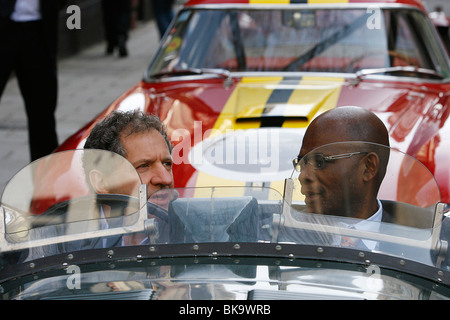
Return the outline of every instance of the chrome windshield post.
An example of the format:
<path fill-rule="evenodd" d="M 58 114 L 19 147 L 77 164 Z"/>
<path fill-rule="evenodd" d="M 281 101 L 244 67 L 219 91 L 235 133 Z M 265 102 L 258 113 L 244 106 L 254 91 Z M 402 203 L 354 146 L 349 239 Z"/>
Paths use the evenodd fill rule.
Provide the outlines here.
<path fill-rule="evenodd" d="M 272 224 L 272 233 L 271 231 L 272 238 L 272 242 L 277 242 L 280 227 L 284 222 L 284 217 L 290 214 L 290 209 L 292 204 L 292 200 L 294 187 L 294 180 L 291 178 L 287 178 L 285 181 L 283 198 L 282 211 L 281 215 L 279 214 L 274 214 Z"/>
<path fill-rule="evenodd" d="M 2 252 L 18 250 L 55 244 L 58 243 L 74 241 L 95 238 L 109 237 L 123 234 L 144 232 L 145 228 L 145 222 L 147 218 L 147 187 L 144 183 L 139 186 L 139 205 L 138 218 L 134 223 L 106 229 L 98 229 L 81 233 L 57 235 L 52 237 L 47 237 L 35 239 L 30 235 L 30 230 L 25 224 L 20 234 L 24 234 L 22 242 L 8 241 L 10 236 L 7 231 L 6 224 L 6 209 L 3 205 L 1 208 L 0 223 L 0 251 Z"/>
<path fill-rule="evenodd" d="M 437 203 L 435 207 L 434 218 L 431 238 L 431 242 L 432 248 L 436 251 L 437 255 L 436 266 L 439 267 L 445 258 L 448 248 L 448 242 L 440 239 L 442 224 L 443 219 L 444 215 L 445 203 Z"/>

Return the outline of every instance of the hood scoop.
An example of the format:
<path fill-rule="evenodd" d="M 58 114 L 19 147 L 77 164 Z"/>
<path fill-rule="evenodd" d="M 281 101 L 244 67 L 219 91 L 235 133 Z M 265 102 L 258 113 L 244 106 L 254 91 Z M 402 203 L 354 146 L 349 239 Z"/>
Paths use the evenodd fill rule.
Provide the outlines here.
<path fill-rule="evenodd" d="M 310 121 L 318 111 L 319 109 L 332 103 L 330 98 L 339 94 L 342 83 L 328 80 L 326 81 L 310 81 L 295 79 L 284 79 L 280 81 L 244 81 L 237 87 L 236 104 L 234 117 L 237 122 L 266 121 L 272 121 L 274 122 L 287 120 Z M 330 107 L 335 107 L 335 102 Z"/>

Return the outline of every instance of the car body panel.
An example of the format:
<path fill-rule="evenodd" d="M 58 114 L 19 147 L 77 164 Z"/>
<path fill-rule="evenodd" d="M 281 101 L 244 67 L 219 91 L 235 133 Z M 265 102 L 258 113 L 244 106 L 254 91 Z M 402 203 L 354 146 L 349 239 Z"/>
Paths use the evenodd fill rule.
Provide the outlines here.
<path fill-rule="evenodd" d="M 174 168 L 175 183 L 177 187 L 207 185 L 211 184 L 211 175 L 195 174 L 195 169 L 190 165 L 186 152 L 198 142 L 208 137 L 213 130 L 216 134 L 225 133 L 229 130 L 242 130 L 262 127 L 271 121 L 284 128 L 298 128 L 302 133 L 313 118 L 326 110 L 340 106 L 355 105 L 369 109 L 378 115 L 386 124 L 391 136 L 391 144 L 421 160 L 435 176 L 440 185 L 444 202 L 450 202 L 449 189 L 450 175 L 446 161 L 450 156 L 450 151 L 443 138 L 450 129 L 447 120 L 450 108 L 449 94 L 444 95 L 432 87 L 427 87 L 420 83 L 413 87 L 402 83 L 386 82 L 382 85 L 368 81 L 354 87 L 342 78 L 304 77 L 300 80 L 284 80 L 279 77 L 255 77 L 238 79 L 235 84 L 224 90 L 222 81 L 211 82 L 193 81 L 187 86 L 182 82 L 152 86 L 142 81 L 106 110 L 105 114 L 112 110 L 126 110 L 128 102 L 140 94 L 142 103 L 140 107 L 144 111 L 158 115 L 163 119 L 174 144 L 174 156 L 176 160 Z M 298 149 L 294 147 L 289 158 L 295 158 L 302 142 L 298 140 Z M 277 98 L 278 114 L 268 108 L 272 105 Z M 301 106 L 301 111 L 288 112 L 291 105 Z M 89 127 L 76 141 L 84 141 L 89 131 Z M 217 178 L 214 183 L 219 185 L 227 182 Z M 450 83 L 446 90 L 450 92 Z M 81 147 L 74 145 L 68 148 Z M 186 138 L 183 143 L 183 134 Z"/>
<path fill-rule="evenodd" d="M 325 72 L 232 72 L 231 77 L 207 74 L 175 76 L 165 78 L 149 80 L 148 75 L 122 95 L 97 117 L 59 147 L 58 151 L 81 147 L 94 124 L 114 110 L 140 109 L 146 112 L 159 115 L 166 125 L 174 147 L 174 177 L 175 187 L 236 184 L 227 180 L 227 171 L 214 173 L 214 166 L 205 167 L 203 163 L 191 163 L 192 149 L 197 153 L 197 162 L 202 162 L 198 152 L 205 152 L 199 148 L 193 148 L 201 142 L 213 144 L 215 137 L 235 131 L 255 129 L 274 134 L 281 134 L 267 128 L 279 128 L 298 132 L 290 141 L 290 150 L 283 156 L 287 159 L 296 157 L 301 145 L 301 138 L 308 124 L 319 114 L 329 109 L 341 106 L 354 105 L 369 109 L 382 119 L 390 133 L 391 145 L 421 160 L 435 176 L 441 188 L 442 201 L 450 204 L 450 171 L 447 163 L 450 158 L 448 117 L 450 110 L 450 77 L 439 80 L 376 74 L 361 77 L 357 74 Z M 371 8 L 375 6 L 425 11 L 420 2 L 413 0 L 362 1 L 208 1 L 193 0 L 186 3 L 185 8 L 249 8 L 287 6 L 321 8 Z M 161 51 L 169 52 L 179 48 L 179 38 L 170 38 L 170 32 L 161 43 Z M 244 175 L 239 179 L 239 172 L 236 176 L 241 183 L 261 183 L 262 177 Z M 279 179 L 268 177 L 266 183 L 277 185 L 286 177 L 280 174 Z M 445 56 L 446 64 L 450 65 L 448 56 Z M 216 162 L 227 160 L 215 158 Z"/>
<path fill-rule="evenodd" d="M 391 64 L 380 72 L 379 57 L 359 59 L 359 51 L 350 50 L 350 56 L 327 55 L 306 62 L 306 69 L 288 71 L 293 63 L 283 55 L 248 56 L 248 69 L 240 68 L 240 57 L 225 59 L 220 66 L 177 65 L 176 52 L 182 49 L 182 25 L 195 9 L 207 14 L 228 10 L 230 21 L 242 11 L 272 10 L 297 10 L 306 17 L 306 26 L 311 27 L 310 13 L 322 10 L 356 10 L 368 15 L 380 8 L 427 16 L 421 4 L 417 0 L 355 1 L 329 0 L 247 1 L 192 0 L 187 2 L 171 26 L 143 78 L 60 146 L 55 153 L 31 163 L 12 178 L 2 194 L 0 210 L 0 299 L 92 300 L 133 299 L 207 300 L 212 299 L 450 299 L 450 277 L 448 243 L 450 221 L 443 210 L 450 202 L 449 138 L 450 86 L 450 61 L 439 41 L 431 42 L 438 58 L 432 70 L 423 65 L 412 68 L 402 56 L 387 54 Z M 336 198 L 342 200 L 337 212 L 321 214 L 323 195 L 309 192 L 295 174 L 292 159 L 297 158 L 305 131 L 312 120 L 326 110 L 350 105 L 372 110 L 384 122 L 389 132 L 391 145 L 387 171 L 378 195 L 379 211 L 367 220 L 353 217 L 360 208 L 350 196 L 352 173 L 348 172 L 348 180 L 339 185 Z M 159 116 L 166 126 L 173 146 L 175 188 L 150 195 L 133 166 L 121 156 L 102 150 L 83 149 L 85 141 L 94 125 L 115 110 L 127 111 L 136 109 Z M 216 40 L 213 30 L 198 24 L 186 51 L 188 58 L 196 59 L 208 43 L 197 32 Z M 106 174 L 111 190 L 123 193 L 97 193 L 90 184 L 89 159 L 94 169 L 115 168 Z M 308 157 L 337 150 L 374 147 L 360 142 L 327 145 L 314 150 L 297 163 L 299 168 L 306 167 Z M 348 20 L 337 34 L 323 19 L 323 32 L 341 40 L 351 33 L 348 29 L 364 27 L 360 18 L 358 24 Z M 376 40 L 364 38 L 362 52 L 370 52 Z M 345 236 L 361 241 L 354 247 L 343 246 Z M 375 149 L 386 157 L 387 148 L 377 145 Z M 309 31 L 304 40 L 309 44 L 315 38 Z M 287 15 L 286 28 L 296 17 Z M 327 43 L 319 43 L 317 49 L 322 52 Z M 432 28 L 426 36 L 438 37 Z M 355 42 L 344 38 L 344 47 Z M 300 50 L 293 62 L 303 59 Z M 189 312 L 175 307 L 169 311 Z M 175 66 L 159 68 L 167 62 Z"/>
<path fill-rule="evenodd" d="M 382 198 L 384 210 L 396 218 L 396 223 L 359 219 L 349 216 L 318 214 L 304 211 L 306 203 L 292 201 L 294 181 L 286 178 L 284 195 L 263 186 L 244 186 L 181 188 L 159 191 L 172 194 L 165 209 L 159 206 L 161 198 L 157 195 L 148 198 L 137 172 L 125 158 L 111 152 L 93 149 L 64 151 L 41 158 L 19 171 L 8 184 L 1 199 L 0 216 L 0 300 L 198 300 L 351 299 L 450 300 L 450 277 L 448 251 L 444 245 L 449 236 L 442 232 L 449 223 L 440 223 L 443 212 L 439 197 L 439 189 L 431 173 L 417 160 L 401 152 L 383 146 L 379 153 L 389 152 L 388 176 L 404 179 L 401 173 L 411 168 L 432 187 L 420 193 L 420 199 L 428 198 L 428 204 L 399 203 L 388 199 L 415 181 L 385 185 L 387 198 Z M 93 190 L 80 197 L 77 189 L 89 188 L 89 168 L 97 171 L 105 167 L 116 168 L 104 184 L 122 190 L 121 194 L 99 193 Z M 41 214 L 35 214 L 32 204 L 50 198 L 62 200 Z M 359 237 L 361 246 L 347 247 L 340 242 L 342 236 Z M 61 183 L 70 183 L 73 191 L 67 195 Z M 60 168 L 68 168 L 71 176 L 79 178 L 76 183 L 67 178 L 69 174 Z M 342 147 L 351 147 L 355 142 L 338 144 Z M 44 186 L 37 177 L 48 177 Z M 334 143 L 323 148 L 338 146 Z M 344 203 L 353 201 L 349 197 Z"/>

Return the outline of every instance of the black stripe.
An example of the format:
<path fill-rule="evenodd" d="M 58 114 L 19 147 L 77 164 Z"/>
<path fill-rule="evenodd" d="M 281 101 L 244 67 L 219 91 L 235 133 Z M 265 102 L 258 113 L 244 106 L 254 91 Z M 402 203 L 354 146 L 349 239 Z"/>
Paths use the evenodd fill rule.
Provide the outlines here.
<path fill-rule="evenodd" d="M 281 127 L 285 121 L 285 117 L 264 117 L 264 114 L 268 113 L 271 104 L 281 103 L 287 103 L 289 100 L 294 90 L 295 89 L 274 89 L 267 101 L 262 113 L 261 122 L 260 127 Z M 290 84 L 297 83 L 303 78 L 284 78 L 280 81 L 279 85 Z"/>

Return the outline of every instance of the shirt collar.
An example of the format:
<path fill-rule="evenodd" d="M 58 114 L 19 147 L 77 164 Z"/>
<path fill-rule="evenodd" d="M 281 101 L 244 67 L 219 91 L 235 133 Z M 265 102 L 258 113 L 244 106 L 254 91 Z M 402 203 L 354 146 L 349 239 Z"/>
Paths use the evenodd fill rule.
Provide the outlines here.
<path fill-rule="evenodd" d="M 381 201 L 377 198 L 378 208 L 377 212 L 365 220 L 359 222 L 352 226 L 358 230 L 362 230 L 372 232 L 379 232 L 380 223 L 382 222 L 382 217 L 383 209 Z M 362 239 L 362 241 L 366 247 L 370 250 L 375 250 L 377 246 L 378 242 L 370 240 Z"/>

